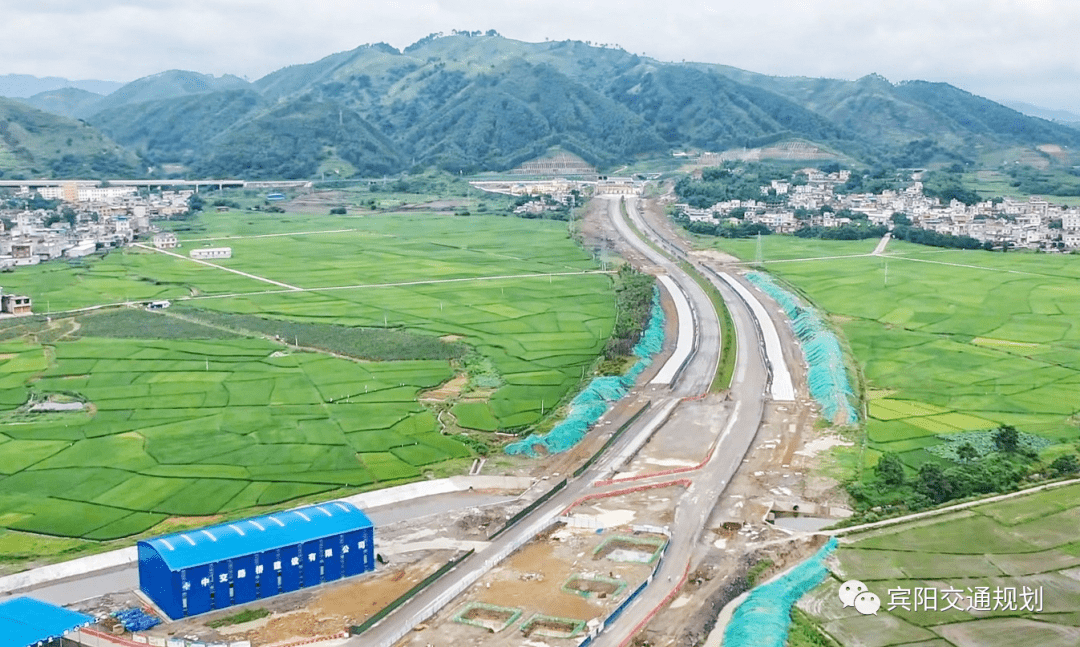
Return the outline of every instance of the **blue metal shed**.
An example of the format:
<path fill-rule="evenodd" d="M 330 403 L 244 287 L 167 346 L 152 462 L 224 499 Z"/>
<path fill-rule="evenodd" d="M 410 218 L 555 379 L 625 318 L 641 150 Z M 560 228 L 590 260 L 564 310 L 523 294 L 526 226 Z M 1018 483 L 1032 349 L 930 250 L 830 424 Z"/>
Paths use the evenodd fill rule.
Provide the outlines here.
<path fill-rule="evenodd" d="M 374 570 L 373 524 L 361 510 L 346 502 L 335 501 L 138 542 L 140 587 L 168 616 L 174 619 L 240 604 Z"/>
<path fill-rule="evenodd" d="M 6 647 L 29 647 L 42 644 L 62 636 L 67 632 L 93 623 L 94 619 L 90 616 L 45 603 L 32 598 L 21 597 L 0 602 L 0 643 Z"/>

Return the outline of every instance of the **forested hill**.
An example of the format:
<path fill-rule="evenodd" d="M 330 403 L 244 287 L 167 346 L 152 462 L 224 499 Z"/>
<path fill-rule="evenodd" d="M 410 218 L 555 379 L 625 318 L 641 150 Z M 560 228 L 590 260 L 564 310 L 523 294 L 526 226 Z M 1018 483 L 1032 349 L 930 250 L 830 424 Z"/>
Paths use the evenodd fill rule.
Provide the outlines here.
<path fill-rule="evenodd" d="M 386 44 L 367 45 L 308 64 L 286 67 L 250 84 L 238 78 L 172 71 L 140 79 L 99 100 L 88 97 L 43 97 L 37 105 L 62 105 L 143 158 L 146 166 L 183 165 L 189 175 L 232 175 L 248 177 L 311 177 L 326 172 L 366 177 L 431 165 L 462 172 L 508 169 L 557 145 L 602 168 L 611 168 L 642 156 L 661 156 L 686 147 L 715 151 L 799 139 L 869 164 L 917 165 L 977 159 L 989 149 L 1050 144 L 1072 148 L 1080 145 L 1080 130 L 1025 115 L 948 85 L 917 82 L 894 84 L 874 75 L 855 81 L 770 77 L 716 65 L 664 63 L 617 49 L 574 41 L 530 43 L 506 39 L 493 32 L 428 37 L 400 51 Z"/>
<path fill-rule="evenodd" d="M 122 177 L 140 175 L 141 164 L 136 156 L 105 136 L 98 130 L 82 122 L 42 111 L 15 100 L 0 98 L 0 180 L 28 177 Z"/>

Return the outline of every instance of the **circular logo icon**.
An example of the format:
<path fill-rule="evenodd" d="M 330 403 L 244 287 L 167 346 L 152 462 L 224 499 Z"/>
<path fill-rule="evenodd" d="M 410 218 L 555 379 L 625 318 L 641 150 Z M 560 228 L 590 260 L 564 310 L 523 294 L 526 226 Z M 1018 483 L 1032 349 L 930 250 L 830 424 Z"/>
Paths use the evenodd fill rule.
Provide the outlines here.
<path fill-rule="evenodd" d="M 863 615 L 876 615 L 881 605 L 880 600 L 876 594 L 869 592 L 863 592 L 856 597 L 854 603 L 855 608 Z"/>
<path fill-rule="evenodd" d="M 850 580 L 843 583 L 839 590 L 839 597 L 845 608 L 854 605 L 855 600 L 858 595 L 868 590 L 865 584 L 857 580 Z"/>

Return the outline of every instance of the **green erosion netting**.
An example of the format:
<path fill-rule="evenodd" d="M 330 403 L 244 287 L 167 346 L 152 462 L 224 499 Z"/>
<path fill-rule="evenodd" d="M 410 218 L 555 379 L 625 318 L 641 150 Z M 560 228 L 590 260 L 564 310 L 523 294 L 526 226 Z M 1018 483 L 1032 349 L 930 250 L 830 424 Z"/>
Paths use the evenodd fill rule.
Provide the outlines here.
<path fill-rule="evenodd" d="M 782 647 L 786 644 L 790 624 L 792 607 L 802 596 L 818 585 L 825 579 L 827 572 L 824 561 L 837 545 L 837 540 L 834 536 L 813 556 L 776 581 L 754 588 L 746 599 L 735 611 L 724 632 L 722 644 L 726 647 Z"/>
<path fill-rule="evenodd" d="M 796 297 L 777 285 L 769 275 L 753 271 L 745 276 L 778 303 L 784 310 L 790 320 L 809 366 L 807 378 L 811 394 L 822 407 L 824 418 L 836 422 L 838 414 L 843 414 L 843 422 L 855 424 L 859 415 L 849 401 L 853 394 L 848 381 L 843 360 L 843 353 L 836 337 L 828 328 L 815 309 L 801 305 Z"/>
<path fill-rule="evenodd" d="M 589 429 L 608 409 L 611 404 L 626 395 L 642 372 L 652 363 L 652 356 L 661 350 L 664 339 L 664 313 L 660 304 L 659 289 L 654 287 L 653 303 L 649 322 L 633 352 L 639 359 L 624 376 L 606 376 L 593 379 L 586 388 L 571 401 L 569 416 L 546 434 L 535 434 L 511 444 L 505 448 L 506 453 L 514 455 L 522 454 L 534 458 L 540 455 L 535 449 L 539 444 L 548 454 L 568 451 L 583 438 Z"/>

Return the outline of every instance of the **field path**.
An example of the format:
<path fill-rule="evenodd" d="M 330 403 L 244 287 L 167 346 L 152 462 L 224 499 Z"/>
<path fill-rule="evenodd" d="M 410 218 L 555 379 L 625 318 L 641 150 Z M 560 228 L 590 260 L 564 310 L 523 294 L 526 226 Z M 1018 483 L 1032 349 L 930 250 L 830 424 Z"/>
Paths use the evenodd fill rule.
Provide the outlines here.
<path fill-rule="evenodd" d="M 228 298 L 243 296 L 251 296 L 277 294 L 296 292 L 324 292 L 342 290 L 369 289 L 452 283 L 529 278 L 576 276 L 594 274 L 615 274 L 610 270 L 579 270 L 581 271 L 514 274 L 444 279 L 433 279 L 388 283 L 353 284 L 353 285 L 304 288 L 289 286 L 287 290 L 267 290 L 255 292 L 251 292 L 180 297 L 173 300 L 180 301 Z"/>
<path fill-rule="evenodd" d="M 1041 273 L 982 266 L 931 260 L 898 255 L 889 255 L 889 258 L 900 260 L 966 268 L 1001 273 L 1061 278 L 1054 275 Z"/>
<path fill-rule="evenodd" d="M 288 289 L 228 293 L 224 294 L 174 297 L 169 300 L 177 302 L 211 299 L 217 299 L 306 292 L 321 292 L 328 291 L 413 286 L 420 285 L 529 278 L 576 276 L 595 274 L 615 274 L 614 270 L 581 270 L 569 272 L 518 274 L 423 280 L 391 283 L 380 283 L 304 288 L 282 284 L 266 279 L 259 279 L 283 286 Z M 52 311 L 52 316 L 70 315 L 112 307 L 133 305 L 131 300 L 90 305 L 63 311 Z M 209 265 L 232 272 L 237 271 L 207 263 Z M 192 260 L 176 254 L 169 254 L 187 260 Z M 160 251 L 141 245 L 137 245 L 153 251 Z"/>
<path fill-rule="evenodd" d="M 743 261 L 733 264 L 749 266 L 760 264 L 791 263 L 803 262 L 832 260 L 850 258 L 860 258 L 873 256 L 873 253 L 866 253 L 862 254 L 848 254 L 831 256 L 811 257 L 784 259 L 777 259 L 757 261 Z"/>
<path fill-rule="evenodd" d="M 351 228 L 349 229 L 326 230 L 293 232 L 266 234 L 240 235 L 185 239 L 181 242 L 208 242 L 226 240 L 240 240 L 279 237 L 310 235 L 354 232 L 360 229 Z"/>
<path fill-rule="evenodd" d="M 815 533 L 830 536 L 841 536 L 909 522 L 930 517 L 942 516 L 954 512 L 982 505 L 1023 496 L 1042 491 L 1075 484 L 1080 484 L 1080 477 L 1061 481 L 1046 483 L 1018 491 L 987 497 L 934 509 L 905 515 L 875 522 L 840 528 L 823 530 Z"/>
<path fill-rule="evenodd" d="M 884 251 L 888 243 L 891 239 L 891 233 L 886 233 L 881 239 L 871 254 L 874 256 L 881 255 Z"/>
<path fill-rule="evenodd" d="M 292 291 L 297 291 L 303 289 L 298 287 L 255 275 L 219 265 L 204 260 L 191 258 L 176 253 L 161 249 L 157 249 L 140 243 L 132 243 L 132 246 L 167 255 L 229 272 L 260 281 L 286 288 Z"/>

